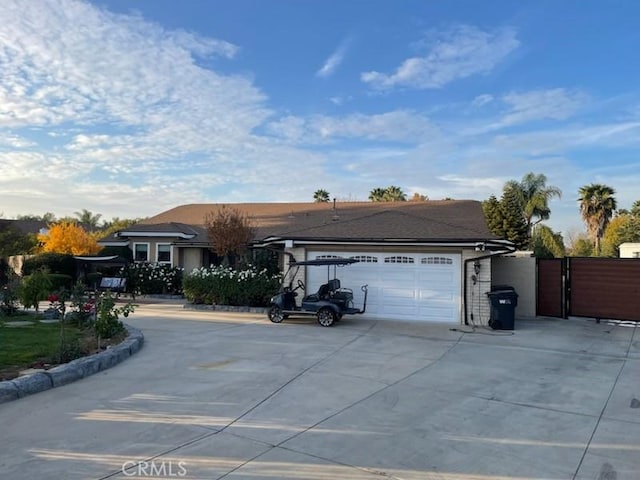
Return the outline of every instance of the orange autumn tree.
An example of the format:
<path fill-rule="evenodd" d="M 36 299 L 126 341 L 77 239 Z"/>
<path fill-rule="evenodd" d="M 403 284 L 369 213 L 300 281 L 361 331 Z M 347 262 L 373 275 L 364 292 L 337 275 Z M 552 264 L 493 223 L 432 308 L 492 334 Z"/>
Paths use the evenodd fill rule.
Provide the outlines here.
<path fill-rule="evenodd" d="M 63 221 L 50 226 L 48 232 L 43 234 L 38 234 L 38 239 L 41 244 L 41 252 L 59 253 L 77 255 L 89 255 L 98 253 L 100 247 L 97 243 L 96 238 L 74 222 Z"/>

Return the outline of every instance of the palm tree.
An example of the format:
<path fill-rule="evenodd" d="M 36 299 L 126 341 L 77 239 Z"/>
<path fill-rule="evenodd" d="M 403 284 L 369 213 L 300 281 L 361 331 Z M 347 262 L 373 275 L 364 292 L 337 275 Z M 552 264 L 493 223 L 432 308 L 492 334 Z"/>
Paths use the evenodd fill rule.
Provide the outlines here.
<path fill-rule="evenodd" d="M 385 189 L 384 197 L 384 201 L 392 202 L 401 201 L 406 201 L 407 196 L 400 187 L 395 186 L 391 185 Z"/>
<path fill-rule="evenodd" d="M 407 196 L 400 187 L 394 186 L 393 185 L 385 188 L 375 188 L 371 190 L 369 196 L 369 200 L 373 202 L 386 202 L 405 201 L 407 200 Z"/>
<path fill-rule="evenodd" d="M 511 181 L 505 184 L 505 189 L 514 189 L 520 198 L 524 218 L 527 226 L 527 231 L 530 238 L 532 235 L 532 230 L 534 226 L 544 220 L 549 219 L 550 215 L 549 201 L 555 197 L 561 198 L 562 192 L 557 186 L 546 186 L 547 177 L 543 174 L 535 174 L 531 172 L 524 175 L 521 182 Z"/>
<path fill-rule="evenodd" d="M 591 184 L 583 186 L 579 190 L 579 198 L 581 215 L 587 227 L 588 232 L 595 246 L 595 252 L 598 256 L 600 252 L 600 243 L 606 227 L 613 215 L 617 207 L 615 196 L 614 198 L 615 190 L 607 185 L 599 184 Z"/>
<path fill-rule="evenodd" d="M 320 190 L 315 191 L 313 197 L 314 198 L 314 202 L 319 203 L 326 203 L 330 201 L 330 197 L 329 192 L 323 189 L 318 189 Z"/>
<path fill-rule="evenodd" d="M 86 209 L 82 209 L 82 212 L 74 212 L 80 223 L 87 225 L 94 229 L 97 228 L 99 220 L 103 216 L 100 214 L 94 214 Z"/>
<path fill-rule="evenodd" d="M 379 188 L 375 188 L 370 192 L 369 196 L 369 200 L 373 202 L 380 202 L 385 201 L 385 197 L 384 199 L 386 189 L 382 188 L 377 187 Z"/>

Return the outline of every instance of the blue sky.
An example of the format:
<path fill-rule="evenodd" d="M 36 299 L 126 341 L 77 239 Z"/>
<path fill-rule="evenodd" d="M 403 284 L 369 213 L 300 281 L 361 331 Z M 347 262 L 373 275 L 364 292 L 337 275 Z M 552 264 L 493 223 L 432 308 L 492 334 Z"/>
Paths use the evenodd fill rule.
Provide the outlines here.
<path fill-rule="evenodd" d="M 553 200 L 551 226 L 568 234 L 582 229 L 576 198 L 578 187 L 595 181 L 615 187 L 620 208 L 640 198 L 640 64 L 638 60 L 640 3 L 633 1 L 396 1 L 172 0 L 20 1 L 4 0 L 0 15 L 0 194 L 3 217 L 51 211 L 61 217 L 85 208 L 109 218 L 149 216 L 182 203 L 204 202 L 310 201 L 315 190 L 322 187 L 339 200 L 367 200 L 369 190 L 394 184 L 432 198 L 485 199 L 492 194 L 499 196 L 505 180 L 520 179 L 527 172 L 543 173 L 565 193 L 561 200 Z"/>

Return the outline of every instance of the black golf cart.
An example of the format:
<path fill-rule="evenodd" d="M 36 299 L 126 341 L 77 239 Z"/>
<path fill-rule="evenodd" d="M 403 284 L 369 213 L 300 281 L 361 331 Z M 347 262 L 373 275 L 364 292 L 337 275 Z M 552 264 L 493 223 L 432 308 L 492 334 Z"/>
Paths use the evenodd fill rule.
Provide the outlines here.
<path fill-rule="evenodd" d="M 327 327 L 331 326 L 346 314 L 363 314 L 366 308 L 367 292 L 367 285 L 360 286 L 364 296 L 363 309 L 358 309 L 353 306 L 353 290 L 341 287 L 340 281 L 337 277 L 337 267 L 346 266 L 359 261 L 348 258 L 332 258 L 328 259 L 309 260 L 291 263 L 287 272 L 283 278 L 280 292 L 271 299 L 271 306 L 267 316 L 273 323 L 280 323 L 286 318 L 293 315 L 303 315 L 316 316 L 320 325 Z M 296 303 L 297 290 L 305 291 L 305 285 L 303 281 L 298 279 L 294 288 L 293 283 L 301 267 L 310 266 L 327 266 L 327 283 L 321 285 L 316 293 L 303 296 L 300 306 Z M 333 266 L 333 278 L 331 278 L 331 270 Z"/>

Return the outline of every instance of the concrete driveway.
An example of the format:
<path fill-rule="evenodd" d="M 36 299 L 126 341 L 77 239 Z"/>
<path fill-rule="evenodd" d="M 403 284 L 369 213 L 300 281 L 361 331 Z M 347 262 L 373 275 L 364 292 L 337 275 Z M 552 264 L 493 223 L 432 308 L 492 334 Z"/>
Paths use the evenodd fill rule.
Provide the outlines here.
<path fill-rule="evenodd" d="M 599 324 L 586 320 L 537 320 L 517 323 L 513 336 L 506 332 L 460 333 L 444 325 L 374 321 L 358 317 L 346 318 L 336 327 L 324 329 L 311 320 L 288 321 L 276 326 L 261 316 L 187 311 L 176 305 L 145 305 L 129 321 L 145 333 L 146 344 L 138 354 L 114 368 L 75 383 L 0 406 L 0 479 L 31 479 L 181 478 L 192 479 L 436 479 L 467 480 L 535 478 L 619 480 L 640 478 L 640 343 L 634 327 Z"/>

